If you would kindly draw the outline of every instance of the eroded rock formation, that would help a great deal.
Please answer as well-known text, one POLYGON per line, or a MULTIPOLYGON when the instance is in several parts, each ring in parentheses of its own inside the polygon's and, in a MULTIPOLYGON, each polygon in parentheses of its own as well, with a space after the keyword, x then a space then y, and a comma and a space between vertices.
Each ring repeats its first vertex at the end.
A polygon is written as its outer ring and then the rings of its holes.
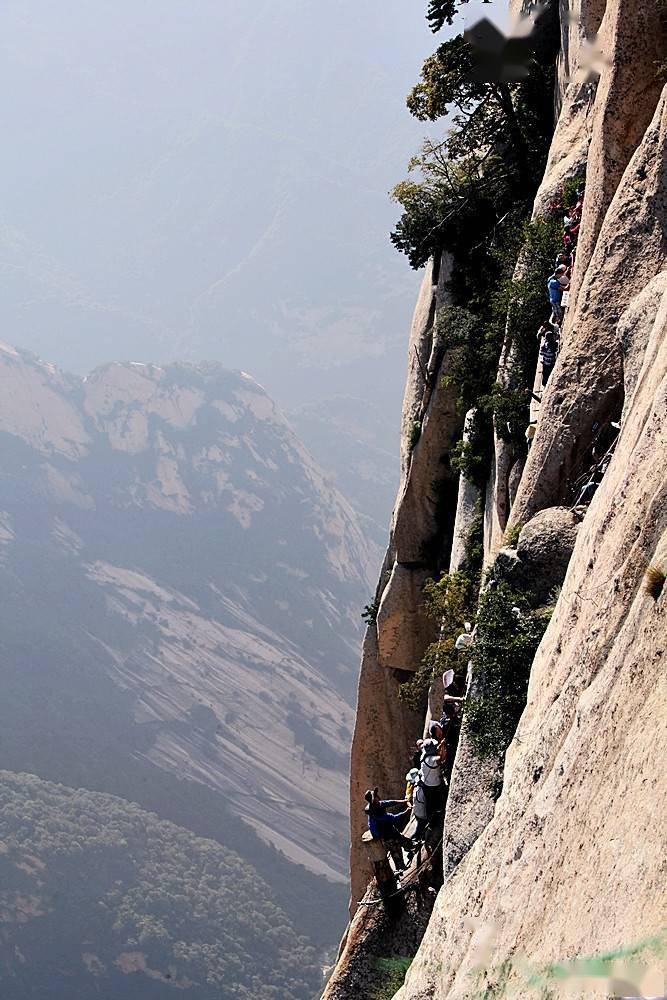
MULTIPOLYGON (((506 761, 504 789, 492 820, 440 893, 433 919, 400 997, 404 1000, 466 997, 481 927, 492 931, 490 968, 515 955, 539 963, 621 949, 658 932, 664 923, 664 819, 667 808, 667 785, 662 755, 667 695, 665 676, 665 596, 651 597, 642 585, 648 563, 664 564, 667 553, 667 490, 663 463, 655 460, 667 447, 667 300, 663 298, 654 322, 639 381, 611 467, 581 529, 557 609, 534 664, 527 707, 506 761)), ((532 996, 524 982, 516 996, 532 996)), ((593 995, 590 983, 579 995, 593 995)))
POLYGON ((438 332, 435 313, 446 301, 447 257, 435 269, 430 264, 426 271, 415 312, 408 350, 408 376, 403 406, 402 471, 389 546, 376 594, 377 616, 367 631, 362 658, 355 733, 353 741, 351 771, 351 914, 366 890, 369 875, 367 858, 360 841, 366 821, 359 807, 366 789, 378 785, 386 796, 403 786, 406 769, 406 749, 420 734, 424 719, 398 699, 399 685, 406 671, 415 671, 428 644, 437 637, 437 625, 423 613, 423 584, 444 561, 448 563, 454 530, 458 481, 448 457, 462 430, 464 418, 456 404, 455 391, 443 382, 449 358, 438 332))
MULTIPOLYGON (((579 956, 620 951, 659 933, 665 921, 664 823, 667 816, 667 781, 663 764, 667 683, 665 679, 665 591, 661 586, 667 566, 667 90, 663 90, 667 40, 664 6, 659 2, 583 1, 561 5, 561 51, 557 66, 556 123, 545 176, 535 202, 535 216, 541 215, 565 179, 580 175, 588 162, 586 196, 572 291, 559 358, 542 399, 535 438, 527 456, 510 451, 496 437, 485 500, 485 558, 491 575, 521 588, 536 607, 556 600, 555 610, 532 666, 527 704, 506 757, 481 763, 463 725, 445 818, 443 888, 398 1000, 461 1000, 502 995, 503 982, 517 997, 539 996, 521 970, 525 959, 535 968, 579 956), (621 428, 602 483, 589 506, 577 506, 572 485, 588 461, 598 430, 613 423, 621 428), (658 567, 647 586, 648 566, 658 567), (479 963, 488 971, 474 980, 479 963)), ((415 316, 403 426, 403 472, 386 571, 394 578, 400 548, 426 573, 433 566, 422 558, 424 541, 435 538, 442 554, 461 527, 435 522, 427 491, 436 475, 450 483, 442 465, 457 429, 437 386, 430 395, 428 372, 437 340, 432 333, 438 302, 429 270, 415 316)), ((395 687, 383 704, 376 700, 391 681, 376 659, 362 676, 352 769, 353 900, 361 898, 368 876, 368 865, 354 847, 361 831, 358 796, 369 775, 379 773, 397 792, 405 763, 405 738, 419 722, 402 714, 400 725, 393 723, 395 687), (378 730, 369 745, 367 718, 378 730), (402 747, 401 761, 388 759, 402 747)), ((345 978, 351 963, 364 962, 364 934, 355 920, 327 995, 335 1000, 366 997, 345 978)), ((410 670, 428 637, 421 627, 379 638, 401 654, 386 663, 410 670)), ((405 606, 395 590, 391 615, 378 614, 378 628, 419 612, 415 587, 405 606)), ((591 997, 601 985, 589 981, 574 987, 575 996, 591 997)))

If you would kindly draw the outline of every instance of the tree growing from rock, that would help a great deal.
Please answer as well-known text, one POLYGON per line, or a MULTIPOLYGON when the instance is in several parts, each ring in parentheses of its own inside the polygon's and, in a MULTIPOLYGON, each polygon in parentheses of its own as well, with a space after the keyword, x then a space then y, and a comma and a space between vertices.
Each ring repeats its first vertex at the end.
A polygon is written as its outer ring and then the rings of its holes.
MULTIPOLYGON (((410 112, 421 122, 449 119, 449 128, 440 140, 427 140, 409 165, 410 178, 396 186, 393 195, 404 211, 390 238, 416 269, 441 250, 448 250, 456 258, 466 258, 466 251, 482 242, 486 246, 494 239, 499 225, 526 215, 543 169, 551 122, 550 89, 544 66, 550 65, 542 50, 554 45, 548 26, 535 33, 535 41, 508 40, 486 20, 472 30, 444 42, 423 64, 419 80, 406 99, 410 112), (499 47, 496 68, 489 66, 487 49, 478 49, 476 39, 484 46, 499 47), (503 50, 514 61, 513 76, 503 71, 503 50)), ((454 0, 430 4, 427 17, 435 30, 452 20, 456 6, 454 0)))

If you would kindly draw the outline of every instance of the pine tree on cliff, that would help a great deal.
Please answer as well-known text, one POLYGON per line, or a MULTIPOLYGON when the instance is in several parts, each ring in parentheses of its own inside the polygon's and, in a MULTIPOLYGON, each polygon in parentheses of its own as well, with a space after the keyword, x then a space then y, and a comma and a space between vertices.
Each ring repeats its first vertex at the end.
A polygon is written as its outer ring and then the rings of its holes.
MULTIPOLYGON (((427 16, 427 19, 434 33, 438 31, 446 24, 451 25, 456 14, 458 5, 457 0, 429 0, 427 16)), ((482 0, 486 3, 490 3, 492 0, 482 0)), ((466 3, 466 0, 461 1, 466 3)))
MULTIPOLYGON (((507 39, 485 20, 476 27, 443 43, 424 63, 419 80, 407 98, 408 109, 419 121, 436 121, 448 117, 452 125, 440 142, 427 140, 409 168, 419 171, 420 181, 406 180, 395 187, 394 196, 405 210, 392 235, 394 245, 408 256, 413 267, 419 267, 444 248, 458 256, 493 232, 501 219, 510 211, 525 216, 541 174, 551 118, 550 88, 546 79, 548 62, 540 57, 545 35, 541 27, 532 40, 507 39)), ((430 3, 427 15, 434 31, 452 20, 458 6, 454 0, 430 3)))
POLYGON ((474 46, 465 35, 459 35, 440 46, 434 55, 428 58, 423 65, 420 82, 414 87, 407 100, 409 110, 420 121, 435 121, 454 112, 454 127, 444 143, 450 159, 459 160, 474 156, 498 143, 510 154, 511 168, 506 174, 508 185, 522 191, 530 182, 528 160, 528 129, 509 83, 500 79, 486 79, 485 66, 474 46))

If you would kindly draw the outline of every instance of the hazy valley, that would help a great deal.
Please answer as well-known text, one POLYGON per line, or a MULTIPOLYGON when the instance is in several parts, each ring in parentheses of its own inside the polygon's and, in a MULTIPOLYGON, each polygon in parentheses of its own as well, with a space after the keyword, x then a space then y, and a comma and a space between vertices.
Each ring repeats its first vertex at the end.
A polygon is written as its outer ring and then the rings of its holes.
POLYGON ((7 346, 0 353, 1 638, 4 689, 0 710, 4 767, 78 787, 113 793, 239 852, 260 870, 293 920, 320 945, 334 942, 344 899, 347 756, 352 727, 361 610, 370 592, 369 578, 379 563, 379 551, 364 538, 352 508, 325 478, 266 393, 250 376, 211 365, 165 367, 112 363, 81 379, 7 346), (311 916, 328 900, 323 917, 314 925, 311 916))

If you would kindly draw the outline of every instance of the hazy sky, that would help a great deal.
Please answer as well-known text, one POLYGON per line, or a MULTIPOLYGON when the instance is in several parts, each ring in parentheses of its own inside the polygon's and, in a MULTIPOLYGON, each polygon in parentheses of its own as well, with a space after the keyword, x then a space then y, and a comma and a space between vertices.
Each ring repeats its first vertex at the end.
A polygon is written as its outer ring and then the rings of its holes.
POLYGON ((389 245, 388 233, 399 212, 387 197, 425 131, 405 110, 405 96, 423 60, 438 44, 423 18, 427 0, 129 0, 3 0, 0 16, 0 75, 4 148, 0 171, 4 201, 1 218, 0 257, 3 267, 2 338, 80 372, 115 358, 136 360, 211 359, 252 372, 285 407, 341 393, 369 397, 396 425, 405 364, 406 334, 419 279, 389 245))

